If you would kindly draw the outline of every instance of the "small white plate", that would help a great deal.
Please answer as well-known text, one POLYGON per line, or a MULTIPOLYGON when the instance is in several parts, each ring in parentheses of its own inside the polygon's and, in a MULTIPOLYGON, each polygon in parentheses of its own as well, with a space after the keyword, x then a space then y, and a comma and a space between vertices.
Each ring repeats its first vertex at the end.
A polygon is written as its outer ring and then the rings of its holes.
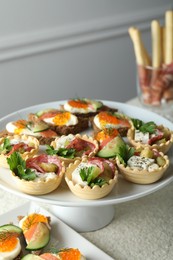
POLYGON ((46 216, 50 216, 51 220, 51 239, 49 243, 49 244, 45 250, 57 246, 55 247, 59 249, 62 248, 68 248, 66 247, 78 248, 86 258, 88 260, 96 260, 100 259, 109 260, 113 260, 113 258, 108 255, 100 249, 98 248, 71 228, 46 210, 35 203, 31 202, 25 204, 10 211, 0 216, 0 225, 9 224, 7 223, 12 223, 17 225, 18 223, 17 217, 19 216, 26 215, 30 213, 35 212, 43 214, 46 216))

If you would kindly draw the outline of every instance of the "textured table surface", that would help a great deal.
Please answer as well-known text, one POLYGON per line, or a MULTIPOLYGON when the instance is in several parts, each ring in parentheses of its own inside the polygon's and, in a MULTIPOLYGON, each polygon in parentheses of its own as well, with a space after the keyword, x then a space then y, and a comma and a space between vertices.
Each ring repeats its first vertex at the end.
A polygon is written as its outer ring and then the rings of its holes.
MULTIPOLYGON (((91 242, 104 251, 114 259, 117 260, 169 260, 173 259, 173 182, 171 184, 156 192, 141 198, 123 203, 115 206, 115 216, 112 222, 107 226, 99 230, 92 232, 82 233, 81 235, 88 239, 91 242)), ((21 198, 0 189, 0 215, 27 202, 28 200, 21 198)), ((128 103, 134 105, 140 106, 136 98, 128 103)), ((40 204, 42 206, 48 207, 48 205, 40 204)))

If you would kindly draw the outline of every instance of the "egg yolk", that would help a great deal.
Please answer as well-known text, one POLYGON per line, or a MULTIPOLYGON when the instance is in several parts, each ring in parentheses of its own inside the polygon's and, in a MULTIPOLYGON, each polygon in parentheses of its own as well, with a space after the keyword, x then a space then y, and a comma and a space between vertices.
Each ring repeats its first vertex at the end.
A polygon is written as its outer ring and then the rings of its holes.
POLYGON ((71 114, 70 112, 61 112, 63 113, 58 113, 53 119, 53 123, 54 121, 55 125, 59 125, 60 126, 64 125, 70 120, 71 114))
POLYGON ((22 227, 23 232, 26 232, 30 227, 36 223, 40 222, 47 223, 48 223, 48 218, 45 216, 40 214, 34 213, 29 215, 28 215, 26 219, 23 221, 22 225, 21 229, 22 227))
POLYGON ((80 100, 71 100, 69 101, 68 102, 71 107, 79 108, 86 109, 87 109, 89 105, 84 101, 80 100))
POLYGON ((0 252, 9 252, 14 250, 17 245, 18 241, 17 237, 15 236, 9 236, 11 235, 7 236, 6 234, 3 235, 7 237, 4 237, 0 242, 0 252))
POLYGON ((19 120, 17 121, 13 123, 13 124, 18 128, 14 130, 15 135, 16 134, 20 134, 25 127, 26 127, 27 121, 25 120, 19 120))
POLYGON ((95 139, 100 142, 101 142, 106 139, 110 137, 112 137, 112 138, 117 136, 119 133, 117 129, 107 128, 99 132, 95 135, 95 139))
POLYGON ((61 260, 79 260, 81 256, 81 254, 79 250, 77 249, 66 249, 63 251, 59 252, 58 256, 59 255, 61 260))

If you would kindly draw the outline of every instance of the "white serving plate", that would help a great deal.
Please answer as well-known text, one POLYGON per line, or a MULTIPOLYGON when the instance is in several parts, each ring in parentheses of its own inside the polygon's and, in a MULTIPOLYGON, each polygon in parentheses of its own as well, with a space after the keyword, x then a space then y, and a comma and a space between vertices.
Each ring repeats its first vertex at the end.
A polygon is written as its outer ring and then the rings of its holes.
POLYGON ((86 258, 88 260, 92 259, 93 260, 103 259, 108 260, 113 260, 113 258, 108 255, 100 249, 91 243, 86 239, 75 231, 53 215, 49 212, 35 203, 31 202, 32 203, 27 203, 8 212, 0 216, 0 225, 11 223, 18 225, 17 216, 27 215, 27 214, 35 212, 40 213, 46 216, 50 216, 51 220, 51 239, 48 245, 44 250, 46 253, 46 250, 52 247, 60 249, 61 248, 65 248, 69 247, 78 248, 86 258))
MULTIPOLYGON (((120 177, 118 183, 109 195, 101 199, 95 200, 83 200, 79 198, 72 194, 65 183, 64 183, 56 190, 51 193, 45 195, 39 196, 33 196, 25 194, 17 190, 13 185, 8 176, 9 174, 9 170, 1 168, 0 171, 0 188, 19 196, 27 199, 50 204, 59 207, 57 212, 63 211, 62 215, 60 213, 56 215, 62 219, 63 212, 71 208, 77 208, 81 207, 81 211, 82 210, 87 207, 93 207, 97 209, 105 206, 107 207, 107 216, 108 217, 104 216, 105 222, 100 225, 103 226, 112 220, 114 214, 111 206, 120 203, 128 201, 142 197, 158 190, 169 184, 169 183, 173 181, 173 176, 172 172, 173 166, 173 149, 172 147, 168 154, 170 161, 170 167, 164 175, 162 179, 155 183, 147 185, 140 185, 131 183, 127 181, 120 177)), ((159 115, 144 109, 122 103, 102 100, 105 105, 116 108, 120 111, 134 118, 137 118, 146 121, 153 121, 158 124, 162 124, 167 127, 173 130, 173 123, 159 115)), ((20 119, 25 119, 29 113, 38 111, 47 108, 58 108, 60 104, 62 104, 67 101, 65 100, 59 101, 46 103, 26 108, 13 113, 8 115, 0 120, 0 129, 5 129, 6 124, 10 121, 14 121, 20 119)), ((69 224, 71 220, 66 219, 65 222, 69 224)), ((103 212, 98 213, 100 214, 105 213, 105 209, 103 208, 103 212)))

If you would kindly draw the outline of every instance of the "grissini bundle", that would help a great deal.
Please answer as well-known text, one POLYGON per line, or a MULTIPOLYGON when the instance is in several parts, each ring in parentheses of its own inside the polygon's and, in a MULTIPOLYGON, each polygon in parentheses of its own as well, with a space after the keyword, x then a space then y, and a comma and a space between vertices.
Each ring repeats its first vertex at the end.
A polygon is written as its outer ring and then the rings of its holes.
POLYGON ((169 101, 173 101, 173 11, 168 10, 165 14, 165 26, 160 25, 159 21, 155 20, 151 21, 151 29, 152 51, 151 59, 146 50, 142 41, 141 34, 139 30, 134 27, 130 27, 128 31, 132 41, 136 58, 137 67, 139 78, 139 86, 141 90, 141 95, 140 97, 143 103, 145 104, 157 106, 168 103, 169 101))

